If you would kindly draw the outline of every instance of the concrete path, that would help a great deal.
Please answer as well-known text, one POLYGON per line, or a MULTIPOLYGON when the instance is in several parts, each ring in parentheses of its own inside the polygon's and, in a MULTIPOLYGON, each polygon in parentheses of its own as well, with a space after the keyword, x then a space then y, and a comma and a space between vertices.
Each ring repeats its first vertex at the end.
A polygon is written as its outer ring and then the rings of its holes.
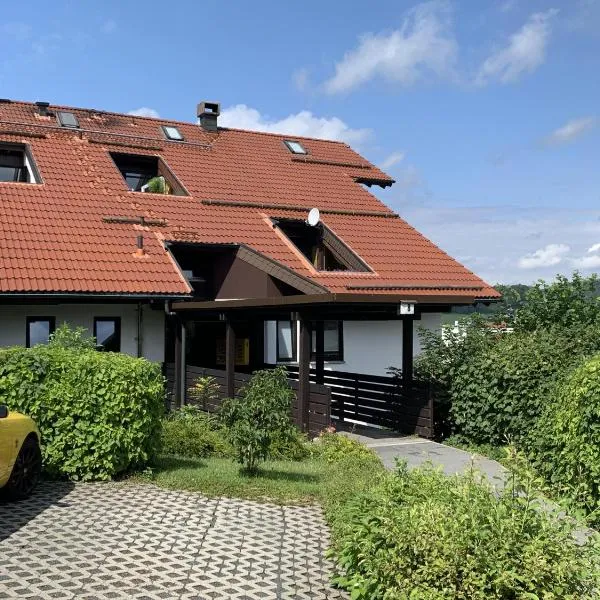
POLYGON ((329 531, 318 506, 284 506, 227 498, 208 498, 196 493, 166 490, 149 485, 115 483, 97 484, 74 484, 44 481, 29 500, 0 505, 0 599, 10 598, 44 600, 176 600, 329 599, 348 598, 344 592, 332 589, 330 584, 331 564, 323 556, 329 542, 329 531))
POLYGON ((420 438, 405 436, 380 430, 365 428, 358 428, 353 431, 344 432, 344 434, 357 440, 376 451, 387 468, 393 469, 397 458, 404 459, 410 468, 417 467, 429 461, 435 465, 440 467, 449 475, 463 472, 473 463, 477 469, 486 475, 494 484, 501 485, 507 472, 505 468, 497 462, 479 455, 473 455, 467 452, 456 448, 420 438))

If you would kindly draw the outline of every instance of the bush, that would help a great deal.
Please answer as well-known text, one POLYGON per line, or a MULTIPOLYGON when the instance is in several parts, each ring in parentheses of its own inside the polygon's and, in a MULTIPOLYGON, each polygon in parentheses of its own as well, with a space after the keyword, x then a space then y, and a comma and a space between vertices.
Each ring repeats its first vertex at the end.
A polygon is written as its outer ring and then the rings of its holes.
POLYGON ((0 351, 0 399, 12 409, 25 413, 35 420, 41 432, 44 464, 47 473, 76 480, 106 480, 124 471, 144 466, 155 454, 160 439, 160 421, 164 404, 164 387, 159 365, 118 353, 104 353, 82 348, 73 349, 55 344, 28 349, 17 347, 0 351))
POLYGON ((220 387, 216 379, 212 376, 196 377, 193 385, 188 390, 188 394, 193 403, 205 410, 209 410, 209 405, 213 405, 218 400, 219 396, 220 387))
POLYGON ((239 398, 225 400, 221 409, 221 415, 230 442, 234 448, 237 461, 250 473, 256 472, 259 463, 269 457, 272 443, 278 439, 279 443, 292 437, 294 429, 290 421, 293 392, 288 384, 284 367, 270 370, 257 371, 240 394, 239 398))
POLYGON ((161 449, 163 454, 191 458, 205 458, 211 456, 226 457, 232 455, 233 450, 228 442, 217 418, 208 414, 193 406, 187 406, 171 412, 162 422, 161 449))
POLYGON ((369 460, 377 458, 375 452, 359 442, 348 437, 335 432, 330 432, 326 431, 321 433, 319 437, 315 440, 314 453, 322 458, 330 464, 336 463, 351 458, 369 460))
POLYGON ((386 477, 381 484, 348 503, 333 527, 334 541, 332 553, 339 570, 336 582, 351 592, 352 599, 419 600, 483 600, 530 599, 581 600, 595 598, 600 583, 598 557, 591 540, 580 546, 573 537, 573 526, 569 520, 548 514, 534 502, 528 486, 508 489, 498 497, 492 487, 473 472, 450 478, 429 467, 408 471, 404 464, 395 473, 386 477))
POLYGON ((582 508, 589 514, 595 526, 600 526, 600 354, 580 366, 561 386, 556 397, 545 410, 532 437, 531 450, 535 468, 561 496, 574 505, 582 508))

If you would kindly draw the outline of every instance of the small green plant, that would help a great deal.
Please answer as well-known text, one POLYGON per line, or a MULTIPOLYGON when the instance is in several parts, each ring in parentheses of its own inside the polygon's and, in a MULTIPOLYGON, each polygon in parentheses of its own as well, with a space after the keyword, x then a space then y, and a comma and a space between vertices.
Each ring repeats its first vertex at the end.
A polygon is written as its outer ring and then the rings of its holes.
POLYGON ((194 406, 188 405, 171 412, 163 421, 161 439, 161 454, 191 458, 205 458, 211 456, 225 457, 232 455, 232 448, 226 439, 225 434, 218 419, 194 406))
POLYGON ((266 460, 269 456, 273 441, 290 439, 293 434, 293 427, 290 420, 293 392, 288 383, 285 368, 257 371, 240 394, 240 398, 228 399, 223 403, 220 414, 227 431, 230 442, 234 448, 237 460, 248 473, 256 474, 260 462, 266 460))
POLYGON ((195 379, 193 385, 188 388, 188 395, 191 401, 200 407, 204 410, 207 410, 219 399, 220 387, 216 379, 211 376, 203 376, 195 379))
POLYGON ((349 591, 353 600, 505 600, 509 599, 590 600, 597 597, 600 565, 595 536, 580 544, 574 537, 574 525, 571 520, 552 513, 538 502, 531 480, 515 478, 500 495, 473 470, 450 478, 430 466, 409 471, 402 463, 396 472, 385 477, 382 482, 346 504, 333 524, 334 541, 331 553, 338 567, 337 584, 349 591))
POLYGON ((313 448, 314 453, 330 464, 337 463, 345 459, 352 458, 364 459, 368 460, 376 456, 373 451, 357 441, 338 433, 330 431, 323 431, 315 441, 313 448))
POLYGON ((96 339, 90 335, 87 329, 83 327, 78 327, 72 328, 67 323, 63 323, 56 328, 55 332, 51 334, 48 345, 51 347, 59 347, 77 350, 94 350, 96 347, 96 339))

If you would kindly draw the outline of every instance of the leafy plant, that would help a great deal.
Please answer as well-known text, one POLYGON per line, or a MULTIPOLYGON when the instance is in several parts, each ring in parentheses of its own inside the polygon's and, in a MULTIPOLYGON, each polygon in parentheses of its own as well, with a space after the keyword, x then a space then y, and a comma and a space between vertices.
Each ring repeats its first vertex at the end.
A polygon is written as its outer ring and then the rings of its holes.
POLYGON ((207 410, 208 406, 214 404, 219 397, 220 387, 216 379, 211 376, 204 376, 195 378, 193 385, 188 388, 188 396, 192 402, 202 407, 203 410, 207 410))
POLYGON ((288 384, 284 367, 271 370, 257 371, 240 394, 240 398, 228 399, 223 403, 220 414, 228 433, 229 440, 235 450, 236 458, 247 472, 256 473, 259 463, 268 458, 273 441, 288 439, 293 435, 293 427, 290 420, 293 392, 288 384))
POLYGON ((165 194, 171 194, 171 187, 163 176, 156 176, 151 179, 147 182, 145 190, 150 193, 165 194))
POLYGON ((59 347, 77 350, 92 350, 96 348, 96 339, 92 336, 90 336, 87 329, 83 327, 78 327, 72 328, 66 323, 61 323, 50 336, 48 344, 51 347, 59 347))
POLYGON ((16 347, 0 351, 0 401, 7 404, 11 409, 25 413, 35 420, 41 432, 44 466, 48 473, 76 480, 105 480, 127 470, 143 467, 156 453, 160 436, 160 423, 163 410, 164 387, 159 365, 118 353, 103 353, 88 349, 64 347, 56 343, 48 345, 40 345, 30 349, 16 347))
POLYGON ((591 522, 596 526, 600 526, 600 354, 583 364, 573 372, 560 388, 556 396, 546 409, 533 433, 530 452, 535 469, 542 474, 550 485, 562 498, 566 498, 572 507, 580 507, 590 515, 591 522))
POLYGON ((354 458, 369 460, 376 457, 375 453, 364 445, 355 440, 341 434, 334 432, 325 431, 316 439, 313 447, 314 453, 322 458, 330 464, 337 463, 345 459, 354 458))
POLYGON ((600 582, 597 540, 591 539, 581 545, 573 538, 573 522, 541 509, 529 480, 515 480, 500 495, 472 469, 464 475, 448 477, 430 467, 409 470, 400 464, 396 472, 384 478, 382 483, 347 503, 334 523, 334 541, 331 553, 338 567, 337 584, 351 592, 352 599, 377 600, 492 600, 521 599, 590 600, 595 597, 600 582))
POLYGON ((163 454, 191 458, 203 458, 211 456, 218 456, 222 457, 231 456, 233 452, 218 419, 194 406, 186 406, 172 412, 163 420, 161 438, 161 450, 163 454))

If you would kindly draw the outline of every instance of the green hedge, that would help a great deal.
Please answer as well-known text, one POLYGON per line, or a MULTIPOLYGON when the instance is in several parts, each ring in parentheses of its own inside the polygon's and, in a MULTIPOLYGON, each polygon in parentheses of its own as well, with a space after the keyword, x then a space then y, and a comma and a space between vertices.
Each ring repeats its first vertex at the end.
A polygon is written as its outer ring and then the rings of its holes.
POLYGON ((550 403, 542 416, 532 437, 531 452, 536 470, 541 473, 556 492, 575 506, 583 508, 591 517, 592 524, 600 527, 600 354, 586 362, 573 372, 560 388, 554 401, 550 403))
POLYGON ((53 345, 28 349, 17 347, 0 351, 0 400, 13 409, 33 417, 41 431, 45 470, 51 474, 77 480, 107 480, 122 472, 145 465, 155 455, 160 439, 160 421, 164 408, 164 384, 159 365, 118 353, 105 353, 82 349, 71 349, 53 345))
POLYGON ((573 536, 573 525, 570 520, 551 515, 534 501, 526 486, 499 494, 472 471, 464 475, 448 477, 427 467, 408 471, 404 465, 381 483, 347 504, 333 524, 333 545, 331 553, 338 568, 337 583, 350 592, 352 600, 503 600, 511 599, 593 600, 599 587, 599 558, 592 541, 580 546, 573 536))

